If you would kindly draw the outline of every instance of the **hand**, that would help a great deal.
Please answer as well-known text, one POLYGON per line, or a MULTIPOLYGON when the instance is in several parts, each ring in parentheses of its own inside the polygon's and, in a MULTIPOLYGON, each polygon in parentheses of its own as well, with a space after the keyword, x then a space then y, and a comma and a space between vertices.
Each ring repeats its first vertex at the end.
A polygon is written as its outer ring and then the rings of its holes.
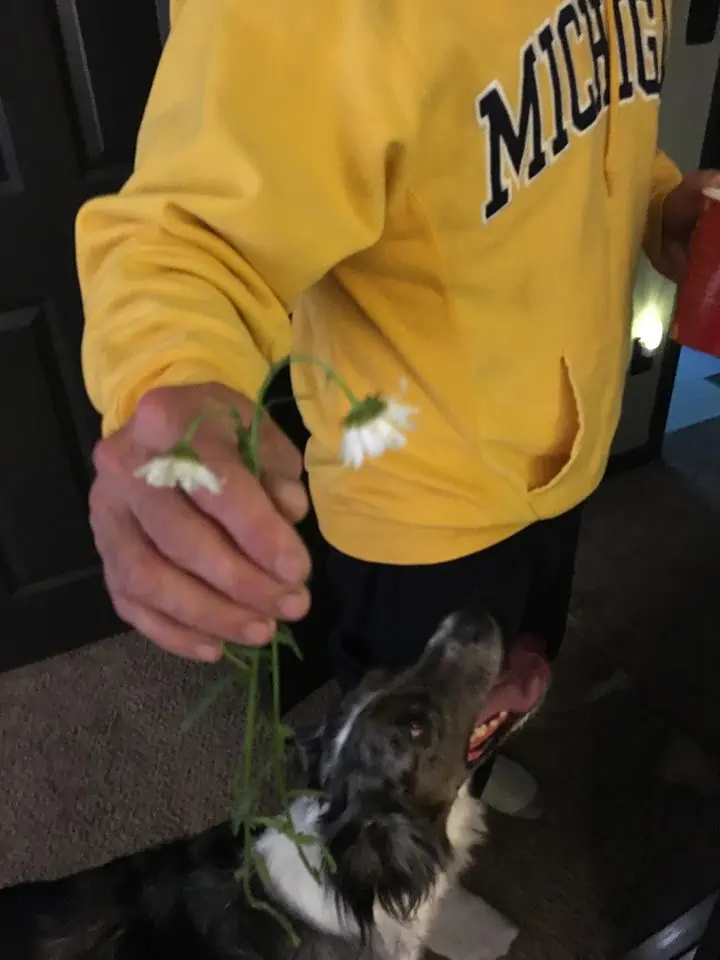
POLYGON ((159 646, 178 655, 212 662, 221 656, 221 640, 260 646, 272 637, 276 619, 299 620, 307 611, 310 599, 305 585, 310 569, 309 555, 293 527, 306 513, 309 505, 301 477, 302 455, 267 417, 261 436, 261 457, 266 470, 260 483, 241 464, 229 418, 211 416, 199 427, 192 444, 205 463, 225 482, 219 497, 202 489, 190 498, 177 489, 154 489, 132 475, 139 466, 178 442, 198 415, 211 404, 235 405, 249 423, 253 405, 246 398, 218 384, 153 389, 142 398, 134 416, 124 428, 98 444, 93 455, 97 474, 90 496, 90 521, 104 566, 107 586, 118 614, 159 646))
POLYGON ((684 273, 689 245, 694 229, 708 202, 702 192, 709 187, 720 188, 720 172, 713 170, 708 171, 697 171, 686 176, 682 181, 667 197, 664 204, 662 221, 663 233, 660 261, 653 265, 666 277, 676 283, 680 282, 684 273))

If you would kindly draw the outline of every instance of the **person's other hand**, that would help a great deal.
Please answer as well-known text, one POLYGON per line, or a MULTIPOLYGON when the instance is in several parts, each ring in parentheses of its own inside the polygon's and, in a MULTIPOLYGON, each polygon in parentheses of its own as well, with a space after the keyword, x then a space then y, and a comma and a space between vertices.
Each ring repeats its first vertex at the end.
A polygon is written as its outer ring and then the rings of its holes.
POLYGON ((259 483, 244 467, 237 452, 232 425, 226 416, 208 416, 194 436, 193 445, 202 459, 224 483, 220 496, 201 490, 189 497, 177 489, 155 489, 133 476, 137 468, 178 442, 199 414, 210 406, 234 404, 248 423, 253 406, 245 397, 216 384, 155 389, 144 395, 128 425, 98 444, 93 457, 97 473, 90 495, 90 519, 112 601, 120 617, 165 650, 190 658, 211 661, 220 658, 222 639, 255 646, 266 643, 273 634, 276 619, 299 620, 307 611, 310 599, 305 585, 310 569, 310 557, 293 527, 308 511, 308 501, 301 479, 301 454, 267 417, 262 430, 261 457, 265 473, 259 483))
POLYGON ((702 191, 709 187, 720 188, 720 172, 716 170, 697 171, 685 176, 681 183, 668 195, 664 203, 662 221, 662 244, 659 262, 654 263, 655 268, 667 278, 676 283, 680 282, 684 273, 690 241, 696 225, 708 202, 702 191))

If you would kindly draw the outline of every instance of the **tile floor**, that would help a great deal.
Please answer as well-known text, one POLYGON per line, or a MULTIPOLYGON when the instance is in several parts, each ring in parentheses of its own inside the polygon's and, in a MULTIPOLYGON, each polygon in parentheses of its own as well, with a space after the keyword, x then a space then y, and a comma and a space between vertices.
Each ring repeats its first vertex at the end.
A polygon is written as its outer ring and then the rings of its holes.
POLYGON ((666 432, 671 433, 686 427, 720 416, 720 359, 697 352, 684 347, 681 353, 667 425, 666 432))

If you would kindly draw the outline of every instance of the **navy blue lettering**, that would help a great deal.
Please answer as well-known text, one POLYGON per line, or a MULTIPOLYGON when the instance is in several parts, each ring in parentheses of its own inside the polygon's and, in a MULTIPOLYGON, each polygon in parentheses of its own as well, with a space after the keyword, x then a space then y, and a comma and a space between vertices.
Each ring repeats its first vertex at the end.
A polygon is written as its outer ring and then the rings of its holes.
POLYGON ((595 87, 599 103, 604 109, 610 104, 610 50, 603 12, 603 0, 579 0, 580 10, 587 24, 587 29, 591 53, 593 58, 595 75, 595 87))
POLYGON ((641 4, 646 7, 648 16, 651 21, 655 21, 655 0, 629 0, 629 6, 632 20, 636 54, 638 86, 647 98, 660 96, 662 84, 662 69, 658 46, 657 36, 643 27, 639 8, 641 4), (651 70, 648 72, 648 53, 652 64, 651 70))
POLYGON ((558 31, 561 40, 569 82, 571 97, 571 110, 573 126, 580 133, 584 132, 591 128, 597 119, 600 111, 598 98, 593 81, 588 81, 585 89, 589 99, 583 107, 580 102, 580 94, 578 80, 572 56, 569 33, 572 27, 577 38, 582 39, 582 27, 577 11, 572 3, 567 3, 561 8, 558 18, 558 31))
POLYGON ((634 96, 634 86, 631 78, 628 51, 628 45, 622 11, 624 0, 611 0, 614 4, 616 29, 618 38, 618 47, 620 59, 621 79, 619 90, 619 98, 621 102, 632 100, 634 96))
POLYGON ((551 26, 547 24, 538 35, 539 44, 547 60, 553 93, 554 131, 552 143, 552 153, 555 158, 569 145, 569 138, 564 118, 563 92, 556 50, 556 37, 551 26))
POLYGON ((482 213, 487 223, 511 203, 514 189, 528 185, 569 147, 573 134, 589 131, 616 98, 621 105, 634 99, 638 90, 647 99, 659 98, 665 76, 668 47, 670 0, 560 0, 556 21, 542 22, 520 52, 520 92, 517 100, 511 103, 500 80, 494 80, 476 100, 476 120, 485 133, 487 197, 482 213), (608 6, 612 3, 615 14, 612 38, 607 25, 608 6), (617 60, 611 52, 611 42, 617 46, 617 60))
POLYGON ((499 83, 495 82, 477 100, 477 113, 480 124, 486 126, 489 143, 488 171, 489 175, 489 199, 484 208, 484 217, 487 222, 509 204, 511 197, 510 188, 504 175, 503 162, 505 156, 510 163, 518 181, 522 176, 528 151, 532 150, 527 170, 527 180, 531 181, 543 171, 548 163, 543 145, 541 108, 536 72, 537 55, 531 41, 523 50, 522 60, 521 102, 518 117, 514 118, 499 83))

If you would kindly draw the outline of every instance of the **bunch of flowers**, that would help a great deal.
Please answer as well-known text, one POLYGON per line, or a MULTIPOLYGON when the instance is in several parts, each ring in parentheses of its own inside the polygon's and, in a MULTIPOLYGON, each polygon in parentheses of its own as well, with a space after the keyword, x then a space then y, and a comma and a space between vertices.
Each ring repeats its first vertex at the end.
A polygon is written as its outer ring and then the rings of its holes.
MULTIPOLYGON (((245 688, 244 710, 245 714, 243 754, 233 791, 234 798, 231 822, 235 834, 243 832, 245 855, 237 873, 249 903, 257 909, 272 913, 294 940, 294 934, 287 921, 268 904, 254 897, 250 883, 255 875, 265 886, 268 882, 264 862, 252 852, 252 836, 256 829, 273 828, 291 838, 308 870, 315 873, 303 849, 318 842, 316 838, 295 831, 288 810, 296 795, 285 783, 286 744, 294 737, 293 729, 283 722, 281 709, 280 650, 286 646, 299 658, 303 657, 287 624, 280 623, 267 648, 249 648, 224 643, 222 656, 230 671, 208 689, 185 720, 186 729, 195 722, 223 695, 239 683, 245 688), (267 786, 273 787, 284 811, 278 816, 266 816, 259 808, 260 797, 267 786), (267 670, 272 693, 270 706, 266 708, 261 689, 263 667, 267 670), (261 760, 257 746, 260 739, 271 744, 270 759, 261 760)), ((359 398, 330 366, 314 357, 290 354, 272 366, 259 391, 251 422, 247 427, 236 408, 218 411, 232 419, 239 454, 247 469, 258 479, 261 474, 259 443, 261 422, 267 411, 267 392, 278 373, 289 364, 301 363, 317 365, 345 396, 349 407, 341 423, 342 437, 339 458, 346 467, 359 469, 367 459, 377 458, 387 451, 404 447, 416 410, 379 393, 359 398)), ((183 438, 173 447, 140 467, 135 476, 153 487, 177 487, 190 495, 202 488, 217 496, 222 493, 223 481, 202 460, 192 445, 195 433, 207 414, 203 414, 191 425, 183 438)), ((319 851, 329 869, 334 869, 326 850, 319 851)))

